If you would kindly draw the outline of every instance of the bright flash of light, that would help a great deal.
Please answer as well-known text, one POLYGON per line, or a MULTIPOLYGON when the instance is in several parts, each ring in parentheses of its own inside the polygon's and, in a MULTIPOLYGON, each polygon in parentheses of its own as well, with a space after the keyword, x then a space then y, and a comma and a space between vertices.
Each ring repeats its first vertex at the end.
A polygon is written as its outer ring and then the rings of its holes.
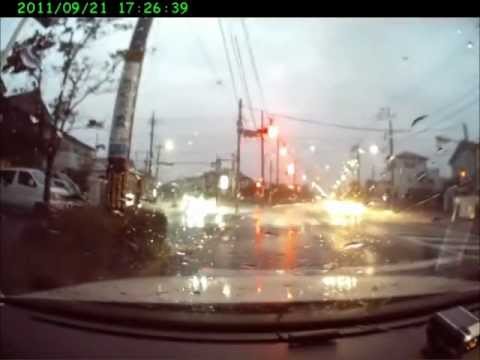
POLYGON ((212 214, 216 214, 218 209, 217 208, 215 199, 204 199, 203 196, 197 197, 185 194, 182 199, 180 203, 180 208, 184 214, 184 225, 188 228, 203 228, 205 225, 205 220, 206 216, 212 214))
POLYGON ((343 225, 354 224, 358 223, 365 212, 366 209, 364 205, 358 202, 342 200, 325 200, 323 204, 324 208, 328 214, 333 225, 343 225))
POLYGON ((165 150, 167 151, 171 151, 173 150, 175 146, 174 147, 174 143, 172 139, 167 139, 165 142, 165 150))
POLYGON ((295 172, 295 165, 292 163, 290 163, 289 165, 288 163, 287 170, 288 175, 293 175, 295 172))
POLYGON ((219 181, 219 188, 224 191, 228 189, 229 187, 229 177, 226 175, 221 175, 219 181))
POLYGON ((278 127, 274 125, 270 125, 267 130, 269 138, 274 139, 278 137, 279 131, 278 127))
POLYGON ((378 146, 374 144, 372 144, 371 146, 370 144, 369 150, 370 154, 374 155, 378 154, 379 150, 378 146))

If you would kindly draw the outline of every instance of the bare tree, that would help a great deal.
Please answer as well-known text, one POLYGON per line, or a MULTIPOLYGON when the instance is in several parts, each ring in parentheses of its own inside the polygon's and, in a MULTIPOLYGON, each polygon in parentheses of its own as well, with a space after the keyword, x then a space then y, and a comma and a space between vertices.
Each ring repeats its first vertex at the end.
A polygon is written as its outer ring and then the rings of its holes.
POLYGON ((128 30, 131 26, 121 20, 109 18, 62 18, 47 30, 44 36, 54 42, 55 45, 41 55, 47 60, 51 56, 54 64, 40 66, 34 71, 29 72, 39 88, 47 76, 50 83, 52 79, 60 79, 58 92, 49 105, 51 110, 53 125, 55 132, 47 141, 44 197, 44 201, 47 205, 50 200, 50 186, 54 161, 67 125, 71 128, 76 121, 80 104, 93 95, 97 95, 110 91, 115 84, 117 67, 122 59, 123 51, 117 51, 107 55, 103 63, 97 63, 91 56, 91 47, 98 41, 106 36, 113 30, 119 31, 128 30))

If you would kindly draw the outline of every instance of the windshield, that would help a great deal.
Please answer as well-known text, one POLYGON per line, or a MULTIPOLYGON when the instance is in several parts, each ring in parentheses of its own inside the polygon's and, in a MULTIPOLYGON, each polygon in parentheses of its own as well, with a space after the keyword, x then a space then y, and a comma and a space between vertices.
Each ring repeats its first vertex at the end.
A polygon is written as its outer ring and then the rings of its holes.
MULTIPOLYGON (((18 187, 0 194, 3 223, 2 230, 3 293, 53 296, 58 289, 70 287, 65 298, 139 302, 180 303, 213 303, 320 302, 379 298, 405 301, 412 296, 449 294, 478 287, 479 274, 479 24, 479 18, 372 19, 326 18, 175 18, 158 20, 151 18, 59 18, 43 24, 31 17, 24 23, 14 18, 1 18, 2 51, 2 134, 1 165, 31 169, 42 169, 42 173, 30 171, 41 184, 35 191, 18 187), (63 203, 43 189, 49 185, 78 190, 86 201, 63 203), (113 287, 125 296, 108 294, 113 287), (38 211, 42 202, 49 211, 38 211)), ((9 172, 0 172, 3 182, 10 182, 9 172)))

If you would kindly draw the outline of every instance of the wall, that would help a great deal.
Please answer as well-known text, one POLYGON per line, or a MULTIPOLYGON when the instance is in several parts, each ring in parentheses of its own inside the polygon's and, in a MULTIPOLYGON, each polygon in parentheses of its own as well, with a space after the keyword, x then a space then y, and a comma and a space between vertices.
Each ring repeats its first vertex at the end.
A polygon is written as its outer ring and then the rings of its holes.
POLYGON ((415 160, 409 159, 404 159, 398 158, 395 159, 394 178, 395 191, 399 197, 403 197, 407 193, 408 189, 413 188, 421 188, 426 186, 420 183, 417 179, 417 174, 423 171, 427 171, 426 166, 426 161, 415 160))

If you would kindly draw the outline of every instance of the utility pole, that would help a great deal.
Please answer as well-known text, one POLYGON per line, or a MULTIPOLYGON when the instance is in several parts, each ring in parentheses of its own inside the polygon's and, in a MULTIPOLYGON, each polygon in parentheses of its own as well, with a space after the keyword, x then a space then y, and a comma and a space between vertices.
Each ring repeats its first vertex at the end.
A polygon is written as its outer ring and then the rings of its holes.
MULTIPOLYGON (((393 129, 392 119, 391 116, 388 117, 389 131, 389 161, 393 161, 394 151, 393 129)), ((391 180, 392 194, 394 190, 394 180, 395 182, 394 173, 394 168, 393 163, 390 167, 391 176, 391 180)))
POLYGON ((276 182, 277 188, 279 185, 280 165, 280 141, 279 136, 277 136, 276 141, 276 182))
POLYGON ((241 147, 242 125, 242 99, 239 99, 239 104, 237 124, 237 140, 236 163, 235 186, 235 212, 238 213, 238 206, 239 208, 238 199, 238 195, 240 188, 240 158, 241 160, 240 153, 241 147))
POLYGON ((357 179, 359 190, 361 186, 361 158, 359 148, 360 148, 359 145, 356 149, 355 154, 356 152, 357 168, 357 179))
POLYGON ((159 174, 160 158, 161 150, 162 146, 161 145, 157 145, 157 150, 156 161, 155 166, 156 164, 155 173, 155 181, 159 181, 159 174))
MULTIPOLYGON (((264 185, 266 183, 265 178, 265 166, 264 159, 265 161, 264 146, 264 137, 265 135, 262 131, 261 135, 260 140, 261 138, 261 173, 262 185, 264 185)), ((264 113, 262 109, 261 114, 261 128, 263 132, 264 126, 264 113)))
POLYGON ((152 171, 153 155, 154 157, 153 150, 154 133, 155 125, 155 117, 153 112, 152 115, 150 123, 150 140, 149 147, 148 166, 148 174, 151 178, 152 174, 152 171))
POLYGON ((271 157, 270 156, 269 163, 269 185, 270 189, 271 189, 273 182, 273 162, 271 157))
POLYGON ((390 108, 381 108, 377 116, 377 120, 388 120, 388 126, 389 148, 389 155, 387 163, 387 166, 390 166, 390 175, 392 194, 393 194, 395 184, 394 173, 394 168, 393 164, 389 164, 393 161, 394 151, 394 140, 393 133, 394 135, 393 125, 392 121, 395 116, 391 112, 390 108))
POLYGON ((464 139, 462 140, 468 141, 469 138, 468 133, 468 128, 466 124, 467 123, 462 123, 463 135, 464 139))
POLYGON ((111 210, 124 210, 125 204, 124 199, 127 182, 127 175, 131 144, 132 133, 138 88, 140 82, 142 66, 145 52, 147 38, 154 18, 139 18, 136 23, 134 30, 126 56, 117 92, 113 114, 108 152, 108 159, 109 163, 107 171, 107 194, 108 208, 111 210))

